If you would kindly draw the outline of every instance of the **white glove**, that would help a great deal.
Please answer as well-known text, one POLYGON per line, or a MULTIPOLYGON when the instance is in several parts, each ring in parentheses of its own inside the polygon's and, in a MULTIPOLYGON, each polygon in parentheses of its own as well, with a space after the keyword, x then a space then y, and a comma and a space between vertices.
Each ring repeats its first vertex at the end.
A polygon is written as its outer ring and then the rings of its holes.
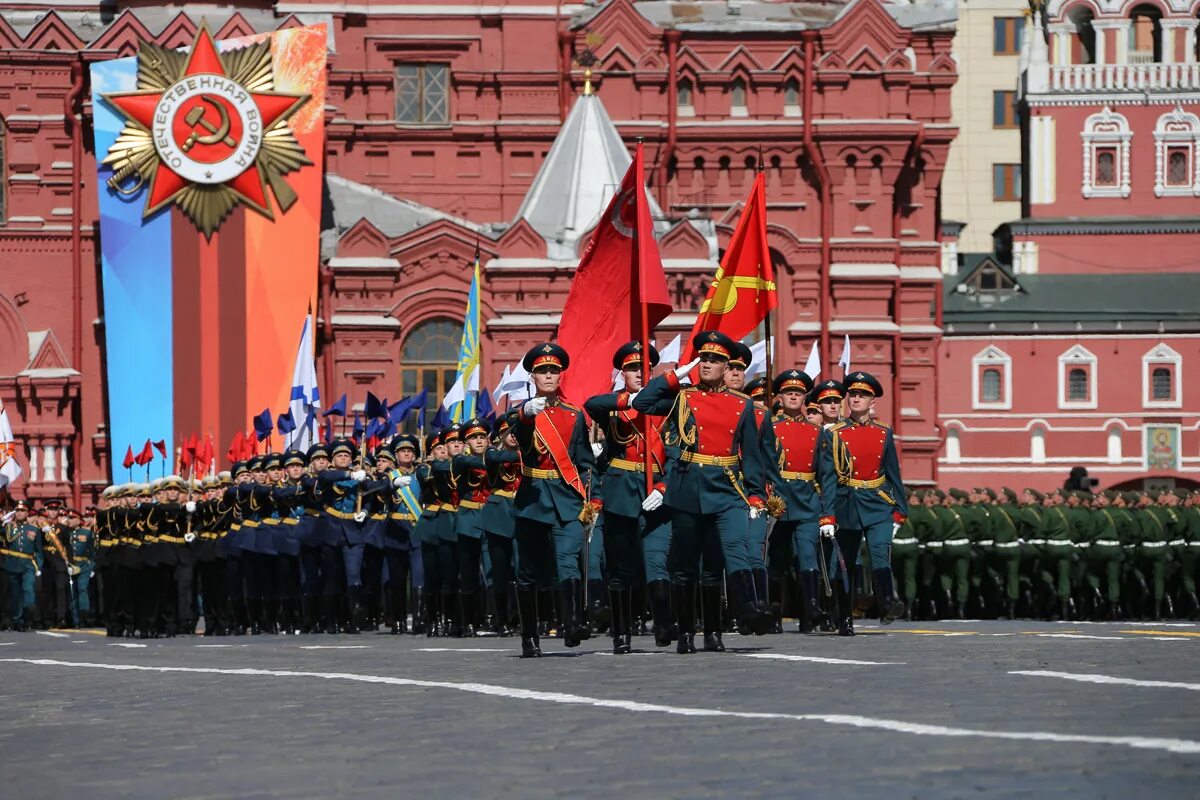
POLYGON ((184 506, 187 513, 192 515, 196 510, 197 505, 195 501, 187 501, 184 506))
POLYGON ((543 397, 536 397, 527 401, 523 407, 523 414, 528 417, 537 415, 545 409, 547 400, 543 397))
POLYGON ((640 390, 638 391, 628 392, 628 402, 631 407, 633 402, 633 401, 640 392, 640 390))
POLYGON ((48 534, 54 531, 54 527, 50 525, 46 525, 42 527, 42 532, 48 534))
POLYGON ((761 516, 764 511, 764 509, 759 508, 752 506, 749 509, 749 519, 755 520, 761 516))
POLYGON ((366 518, 368 514, 364 511, 358 511, 353 515, 353 519, 358 523, 362 523, 366 518))
POLYGON ((687 385, 691 383, 690 374, 699 363, 700 359, 696 358, 688 364, 678 367, 674 371, 675 376, 681 384, 687 385))
POLYGON ((902 524, 893 522, 892 531, 892 539, 894 539, 902 524))
POLYGON ((366 477, 366 472, 360 469, 360 470, 351 471, 350 476, 352 480, 359 482, 365 481, 366 477))
POLYGON ((184 534, 184 538, 185 542, 190 544, 195 541, 196 535, 197 534, 189 532, 184 534))
POLYGON ((659 508, 663 505, 664 497, 661 491, 655 489, 646 496, 641 505, 644 511, 653 511, 659 508))
POLYGON ((409 486, 412 482, 412 477, 408 475, 397 475, 393 481, 393 486, 397 488, 401 488, 409 486))
POLYGON ((836 531, 836 525, 826 524, 828 525, 821 525, 819 529, 820 536, 826 538, 833 538, 836 531))
POLYGON ((604 451, 604 444, 597 442, 593 442, 595 443, 591 443, 591 447, 594 457, 600 457, 604 451))

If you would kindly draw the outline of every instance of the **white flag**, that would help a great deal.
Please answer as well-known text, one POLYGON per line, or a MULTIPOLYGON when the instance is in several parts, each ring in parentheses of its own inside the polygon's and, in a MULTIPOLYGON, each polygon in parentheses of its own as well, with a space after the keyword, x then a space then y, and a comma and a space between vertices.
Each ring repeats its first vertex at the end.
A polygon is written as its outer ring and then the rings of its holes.
MULTIPOLYGON (((750 350, 752 358, 752 362, 746 370, 745 375, 747 380, 760 373, 765 373, 766 367, 767 339, 764 339, 750 346, 750 350)), ((772 361, 775 351, 772 338, 772 361)))
POLYGON ((624 390, 625 384, 624 376, 620 370, 614 369, 613 372, 613 391, 618 392, 624 390))
POLYGON ((500 397, 508 396, 518 399, 527 399, 529 395, 529 374, 519 360, 509 372, 507 379, 503 381, 500 390, 500 397))
POLYGON ((466 390, 464 384, 464 375, 460 373, 455 382, 447 392, 441 404, 444 409, 449 410, 455 405, 464 401, 466 397, 466 390))
POLYGON ((817 342, 814 339, 804 371, 812 380, 814 384, 817 382, 821 371, 820 358, 817 342))
POLYGON ((6 411, 0 403, 0 488, 13 484, 21 477, 23 471, 16 458, 16 447, 12 430, 6 411))
POLYGON ((667 346, 660 350, 660 363, 678 363, 681 356, 682 334, 677 334, 675 337, 667 346))
POLYGON ((844 373, 848 373, 851 368, 850 356, 851 348, 849 336, 846 333, 844 340, 843 350, 840 358, 838 364, 842 366, 844 373))
POLYGON ((502 375, 493 394, 492 399, 493 406, 497 405, 501 399, 506 395, 505 386, 509 381, 511 376, 510 366, 505 365, 502 375))
POLYGON ((305 320, 294 365, 289 407, 294 421, 297 427, 289 436, 287 447, 306 451, 318 438, 316 427, 316 411, 320 406, 320 398, 315 368, 313 340, 313 316, 309 314, 305 320))

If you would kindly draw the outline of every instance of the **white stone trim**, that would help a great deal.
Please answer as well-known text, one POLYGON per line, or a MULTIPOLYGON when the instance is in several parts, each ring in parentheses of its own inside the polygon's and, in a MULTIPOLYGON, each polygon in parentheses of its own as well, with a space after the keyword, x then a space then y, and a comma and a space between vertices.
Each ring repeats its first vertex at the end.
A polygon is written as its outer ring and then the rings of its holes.
POLYGON ((1165 343, 1161 342, 1142 356, 1142 405, 1146 408, 1182 408, 1182 372, 1183 360, 1181 354, 1165 343), (1152 398, 1152 369, 1158 365, 1170 365, 1173 369, 1172 382, 1173 398, 1165 401, 1157 401, 1152 398))
POLYGON ((1155 193, 1157 197, 1170 196, 1200 196, 1200 123, 1200 117, 1185 111, 1178 104, 1173 110, 1160 116, 1156 124, 1155 133, 1155 193), (1191 185, 1181 186, 1168 186, 1167 181, 1167 152, 1169 147, 1187 146, 1191 177, 1191 185))
POLYGON ((1095 355, 1081 345, 1077 344, 1058 357, 1058 408, 1063 409, 1093 409, 1098 407, 1098 361, 1095 355), (1083 401, 1068 401, 1068 375, 1071 367, 1087 366, 1089 384, 1088 399, 1083 401))
POLYGON ((1029 200, 1031 205, 1052 204, 1056 199, 1056 117, 1047 115, 1030 117, 1030 139, 1031 161, 1028 179, 1029 200))
POLYGON ((1012 398, 1012 359, 1007 353, 992 344, 973 356, 971 363, 972 408, 976 410, 1010 410, 1012 398), (985 402, 982 398, 982 382, 981 378, 983 370, 989 367, 997 367, 1001 369, 1001 395, 999 401, 985 402))
POLYGON ((1131 190, 1130 167, 1130 145, 1133 134, 1126 118, 1106 105, 1103 110, 1088 117, 1082 130, 1083 148, 1082 194, 1085 198, 1108 197, 1128 198, 1131 190), (1093 182, 1093 167, 1097 146, 1115 146, 1117 153, 1116 169, 1119 183, 1115 186, 1096 186, 1093 182))

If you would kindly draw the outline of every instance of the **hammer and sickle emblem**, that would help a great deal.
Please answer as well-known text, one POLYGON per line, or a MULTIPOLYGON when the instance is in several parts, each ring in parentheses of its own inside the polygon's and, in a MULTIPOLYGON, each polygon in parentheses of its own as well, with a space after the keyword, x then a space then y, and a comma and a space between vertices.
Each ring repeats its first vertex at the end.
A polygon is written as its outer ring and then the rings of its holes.
POLYGON ((229 114, 225 106, 207 95, 201 95, 200 99, 215 108, 220 118, 220 125, 214 125, 211 120, 205 117, 205 107, 198 105, 193 107, 185 116, 185 123, 192 128, 200 127, 208 131, 208 135, 202 135, 193 130, 182 145, 182 149, 187 152, 196 144, 202 144, 209 145, 221 142, 232 148, 236 146, 236 142, 229 134, 231 124, 229 114))
POLYGON ((613 205, 610 220, 614 228, 623 236, 627 238, 631 237, 633 233, 633 226, 625 222, 624 218, 625 210, 632 207, 635 201, 634 194, 630 191, 621 193, 617 200, 613 205))

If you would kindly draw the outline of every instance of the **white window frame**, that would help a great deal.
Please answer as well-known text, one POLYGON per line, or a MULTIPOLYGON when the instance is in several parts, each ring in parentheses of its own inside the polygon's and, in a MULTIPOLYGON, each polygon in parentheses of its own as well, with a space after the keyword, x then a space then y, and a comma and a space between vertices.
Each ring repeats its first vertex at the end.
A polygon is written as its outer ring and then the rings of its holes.
POLYGON ((1046 453, 1045 438, 1048 431, 1047 425, 1042 421, 1039 420, 1030 426, 1030 462, 1036 464, 1042 464, 1046 463, 1046 453))
POLYGON ((1113 423, 1106 429, 1106 459, 1109 464, 1121 464, 1123 457, 1123 436, 1124 430, 1118 423, 1113 423))
POLYGON ((1165 343, 1159 343, 1142 357, 1142 403, 1144 408, 1157 408, 1161 409, 1182 407, 1182 356, 1176 351, 1165 343), (1169 366, 1173 368, 1172 381, 1173 398, 1165 401, 1153 399, 1153 384, 1152 379, 1153 369, 1157 366, 1169 366))
POLYGON ((990 345, 972 358, 972 408, 976 410, 1010 410, 1012 394, 1012 360, 1010 356, 994 345, 990 345), (989 367, 1000 367, 1002 372, 1001 399, 996 402, 985 402, 982 398, 982 371, 989 367))
POLYGON ((734 73, 730 80, 730 109, 729 116, 735 118, 744 118, 749 116, 748 109, 748 105, 750 93, 750 83, 743 75, 734 73), (734 101, 735 93, 735 84, 740 82, 744 94, 742 106, 736 105, 734 101))
POLYGON ((1063 409, 1095 409, 1098 405, 1098 365, 1096 356, 1081 345, 1077 344, 1058 357, 1058 408, 1063 409), (1089 378, 1089 399, 1084 401, 1073 401, 1068 399, 1068 377, 1070 368, 1086 365, 1089 378))
POLYGON ((957 427, 948 427, 946 433, 945 449, 946 455, 946 462, 955 464, 960 463, 962 459, 961 452, 961 433, 957 427))
POLYGON ((802 85, 799 79, 794 76, 787 76, 782 86, 782 93, 784 97, 783 115, 786 117, 792 117, 797 118, 801 116, 801 107, 802 99, 801 95, 802 89, 802 85), (787 103, 787 85, 795 80, 797 93, 797 102, 794 104, 787 103))
POLYGON ((1177 105, 1175 109, 1159 117, 1155 130, 1156 173, 1155 192, 1157 197, 1172 196, 1200 196, 1200 123, 1200 117, 1184 111, 1177 105), (1181 146, 1188 148, 1191 177, 1191 185, 1171 186, 1167 184, 1167 156, 1169 149, 1181 146))
POLYGON ((1088 117, 1082 130, 1083 148, 1082 193, 1085 198, 1128 197, 1131 191, 1130 170, 1130 147, 1133 134, 1125 117, 1105 106, 1103 110, 1088 117), (1115 145, 1117 153, 1117 169, 1118 182, 1116 186, 1094 186, 1093 166, 1096 148, 1115 145))
POLYGON ((677 112, 680 117, 694 117, 696 113, 696 95, 698 83, 690 74, 685 73, 679 76, 677 80, 677 112), (685 104, 679 99, 681 95, 678 90, 679 85, 685 81, 687 82, 689 90, 689 102, 685 104))

